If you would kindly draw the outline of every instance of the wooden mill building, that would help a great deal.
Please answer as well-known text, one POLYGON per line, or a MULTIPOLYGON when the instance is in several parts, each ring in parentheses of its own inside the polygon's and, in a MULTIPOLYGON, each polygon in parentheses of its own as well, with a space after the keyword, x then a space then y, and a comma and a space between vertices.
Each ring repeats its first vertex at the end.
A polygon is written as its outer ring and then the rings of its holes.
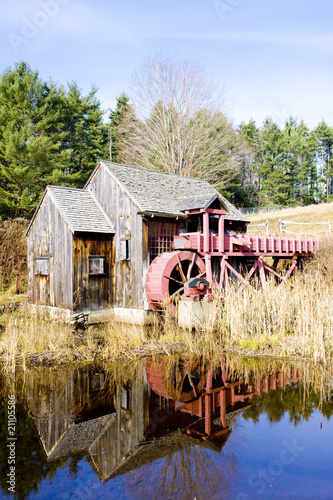
MULTIPOLYGON (((224 233, 245 234, 247 220, 237 209, 204 180, 157 172, 138 167, 100 161, 83 189, 49 186, 45 191, 28 228, 29 302, 61 309, 68 311, 84 311, 112 309, 119 318, 138 323, 144 323, 150 308, 145 289, 146 277, 150 264, 158 255, 171 250, 174 236, 202 230, 202 218, 198 214, 204 210, 224 214, 224 233)), ((218 223, 217 216, 211 215, 209 224, 211 232, 218 223)))

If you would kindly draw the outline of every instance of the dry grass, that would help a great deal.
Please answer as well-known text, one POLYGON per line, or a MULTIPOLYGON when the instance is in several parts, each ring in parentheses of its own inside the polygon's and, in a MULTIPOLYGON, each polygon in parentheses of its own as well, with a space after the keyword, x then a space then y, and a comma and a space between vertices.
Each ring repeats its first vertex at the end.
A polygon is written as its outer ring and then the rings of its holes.
MULTIPOLYGON (((259 228, 254 228, 251 231, 251 224, 264 224, 268 219, 269 223, 269 231, 273 230, 274 226, 278 223, 279 219, 284 221, 308 223, 325 222, 332 221, 332 230, 333 228, 333 203, 324 203, 316 205, 312 205, 304 207, 293 208, 289 208, 275 212, 255 215, 249 217, 250 221, 249 231, 252 233, 259 228)), ((288 224, 286 229, 301 235, 312 237, 317 237, 321 238, 325 236, 324 232, 328 233, 328 226, 318 225, 301 226, 288 224)), ((278 231, 275 231, 274 235, 278 235, 278 231)))
POLYGON ((179 329, 176 322, 166 308, 161 318, 156 320, 156 324, 149 328, 119 324, 112 321, 97 328, 90 328, 79 334, 70 326, 57 323, 44 321, 39 317, 31 317, 24 308, 22 313, 5 313, 6 324, 0 338, 0 358, 13 368, 17 360, 64 362, 77 360, 112 359, 119 357, 133 358, 139 356, 162 353, 167 354, 186 351, 195 356, 219 357, 225 351, 257 356, 268 355, 274 356, 310 358, 316 362, 328 362, 333 356, 333 237, 322 241, 320 250, 302 273, 288 283, 278 287, 273 281, 268 282, 267 290, 246 289, 240 294, 235 289, 215 295, 215 313, 209 320, 194 332, 179 329))

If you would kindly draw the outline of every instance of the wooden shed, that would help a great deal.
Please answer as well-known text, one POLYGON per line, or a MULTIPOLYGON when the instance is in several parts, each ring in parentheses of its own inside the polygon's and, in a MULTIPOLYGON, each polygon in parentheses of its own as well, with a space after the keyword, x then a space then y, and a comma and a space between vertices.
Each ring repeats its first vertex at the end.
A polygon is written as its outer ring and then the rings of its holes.
POLYGON ((149 267, 154 259, 165 252, 171 252, 175 235, 202 230, 203 222, 202 209, 209 209, 212 213, 209 217, 209 230, 214 231, 219 217, 213 214, 214 210, 224 214, 224 232, 245 233, 247 220, 237 209, 204 180, 153 171, 138 167, 100 161, 83 189, 48 187, 39 204, 28 229, 29 302, 73 310, 102 309, 110 307, 126 321, 144 323, 150 308, 145 289, 146 279, 149 267))
POLYGON ((28 267, 29 271, 28 284, 28 298, 31 303, 68 309, 101 308, 111 301, 113 277, 112 264, 111 259, 114 227, 92 195, 87 191, 78 189, 52 186, 46 189, 29 226, 27 231, 28 241, 28 267))

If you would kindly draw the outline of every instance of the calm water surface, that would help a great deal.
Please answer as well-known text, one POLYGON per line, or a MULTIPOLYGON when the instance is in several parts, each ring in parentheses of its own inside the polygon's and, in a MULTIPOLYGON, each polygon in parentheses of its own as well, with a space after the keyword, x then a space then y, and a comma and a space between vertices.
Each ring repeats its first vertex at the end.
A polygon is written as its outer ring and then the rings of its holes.
POLYGON ((134 362, 60 368, 31 368, 11 376, 4 372, 0 374, 1 397, 0 404, 1 445, 0 454, 0 498, 35 499, 206 499, 333 499, 333 405, 331 372, 323 367, 316 368, 306 364, 293 365, 227 358, 212 361, 204 358, 192 359, 181 356, 150 358, 134 362), (16 399, 15 452, 15 495, 8 491, 9 456, 8 402, 14 394, 16 399))

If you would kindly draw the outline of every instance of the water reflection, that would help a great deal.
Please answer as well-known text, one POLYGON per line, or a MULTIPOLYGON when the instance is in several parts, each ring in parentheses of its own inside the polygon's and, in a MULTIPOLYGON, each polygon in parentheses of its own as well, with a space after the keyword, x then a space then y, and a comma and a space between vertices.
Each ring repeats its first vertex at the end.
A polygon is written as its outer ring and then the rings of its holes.
MULTIPOLYGON (((222 484, 226 493, 237 468, 237 456, 225 462, 223 468, 213 460, 211 453, 221 453, 239 416, 257 422, 261 413, 266 412, 271 422, 279 421, 287 411, 290 419, 296 426, 303 418, 309 418, 315 408, 320 407, 323 414, 328 417, 333 413, 329 382, 314 387, 310 367, 298 366, 236 365, 234 361, 224 358, 214 363, 204 358, 192 359, 184 356, 177 358, 163 357, 141 360, 134 363, 57 369, 44 368, 32 369, 18 375, 16 382, 18 402, 17 413, 19 438, 17 467, 23 472, 18 479, 17 498, 27 498, 32 490, 36 493, 42 480, 54 476, 58 468, 68 466, 74 477, 77 472, 79 462, 84 455, 102 483, 139 470, 135 480, 146 491, 152 491, 155 497, 171 494, 177 488, 182 490, 183 498, 204 495, 205 490, 217 495, 222 484), (151 478, 147 477, 147 466, 160 460, 159 475, 163 480, 152 481, 154 470, 150 470, 151 478), (37 467, 30 472, 27 461, 37 467)), ((1 440, 6 441, 5 409, 6 377, 2 377, 3 393, 1 416, 1 440)), ((3 471, 7 467, 5 454, 3 450, 0 455, 0 464, 3 471)), ((1 486, 3 493, 8 490, 3 480, 1 486)))

